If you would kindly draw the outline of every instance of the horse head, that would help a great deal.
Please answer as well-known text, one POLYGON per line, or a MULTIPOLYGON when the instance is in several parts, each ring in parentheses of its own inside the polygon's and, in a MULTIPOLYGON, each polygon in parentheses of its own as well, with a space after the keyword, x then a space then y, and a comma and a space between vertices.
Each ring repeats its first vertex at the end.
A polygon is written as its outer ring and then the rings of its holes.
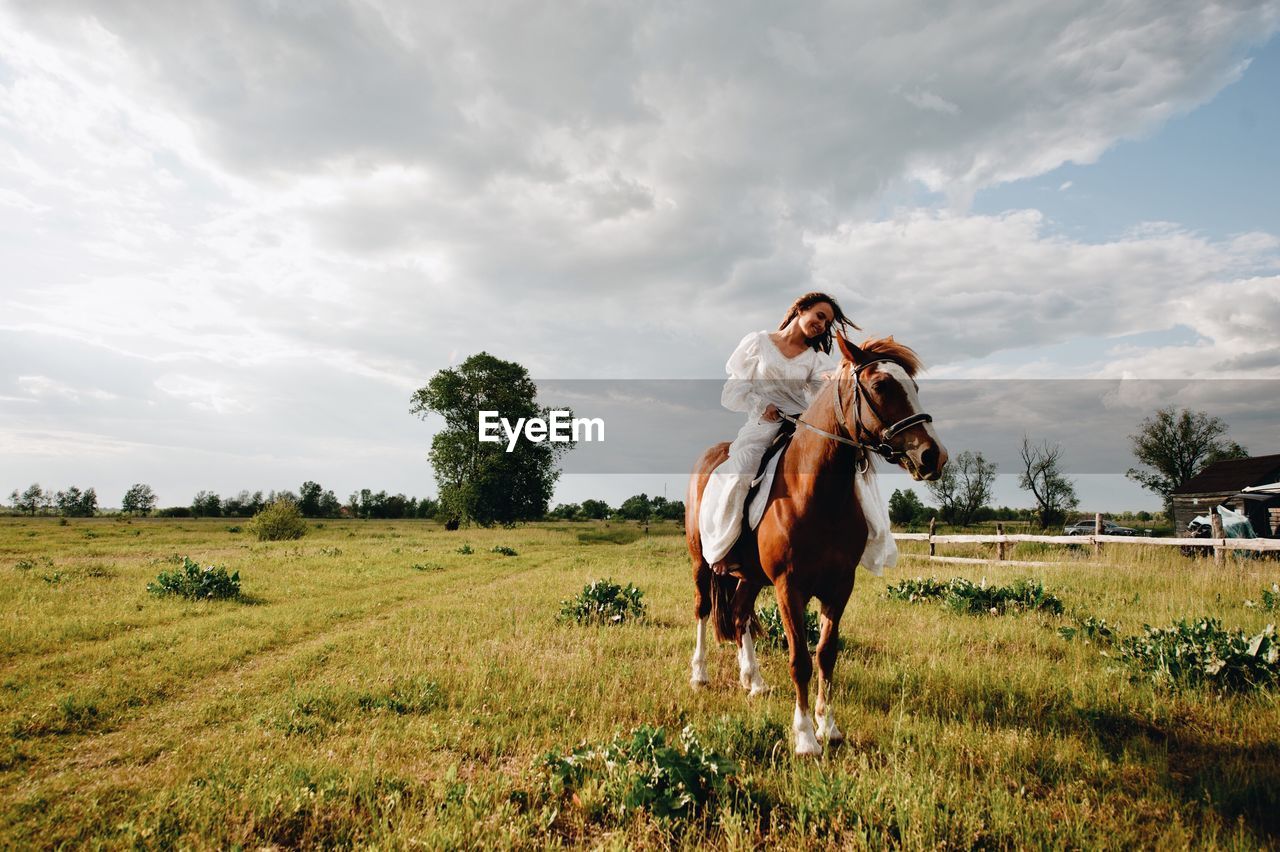
POLYGON ((836 339, 844 358, 835 380, 837 416, 855 441, 866 444, 888 460, 901 466, 916 480, 937 481, 948 458, 947 451, 939 439, 929 416, 920 406, 915 375, 922 366, 914 350, 895 341, 892 337, 865 340, 860 348, 836 333, 836 339))

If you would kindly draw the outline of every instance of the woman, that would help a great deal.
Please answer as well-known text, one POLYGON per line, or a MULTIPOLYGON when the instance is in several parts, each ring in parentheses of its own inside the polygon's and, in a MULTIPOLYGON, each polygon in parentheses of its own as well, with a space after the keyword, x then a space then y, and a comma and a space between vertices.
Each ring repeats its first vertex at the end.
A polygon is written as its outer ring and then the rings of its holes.
POLYGON ((755 331, 744 336, 725 367, 730 377, 722 391, 722 404, 730 410, 747 412, 747 421, 729 448, 729 457, 714 470, 706 484, 699 510, 699 527, 704 559, 718 575, 731 572, 740 565, 730 552, 741 531, 745 498, 765 451, 780 428, 781 413, 802 414, 820 390, 831 363, 823 356, 831 351, 833 328, 856 327, 843 313, 835 299, 819 291, 802 295, 791 305, 777 332, 755 331))

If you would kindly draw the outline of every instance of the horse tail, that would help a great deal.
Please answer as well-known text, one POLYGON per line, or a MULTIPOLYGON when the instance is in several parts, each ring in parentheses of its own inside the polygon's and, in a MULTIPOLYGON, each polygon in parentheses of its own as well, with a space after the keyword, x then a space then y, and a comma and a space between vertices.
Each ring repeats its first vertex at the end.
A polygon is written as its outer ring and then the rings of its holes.
POLYGON ((732 602, 739 581, 731 575, 718 575, 712 574, 711 603, 710 618, 719 641, 737 642, 737 633, 732 602))

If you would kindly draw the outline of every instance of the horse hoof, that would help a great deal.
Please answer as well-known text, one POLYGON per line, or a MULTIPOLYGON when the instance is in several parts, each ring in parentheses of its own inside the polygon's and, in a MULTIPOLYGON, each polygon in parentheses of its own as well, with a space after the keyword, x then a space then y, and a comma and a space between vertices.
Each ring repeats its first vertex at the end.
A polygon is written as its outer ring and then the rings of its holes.
POLYGON ((795 752, 797 756, 805 756, 816 757, 821 755, 822 751, 821 745, 811 736, 802 736, 797 738, 796 748, 795 752))
POLYGON ((844 741, 844 735, 838 728, 833 720, 829 722, 825 720, 821 717, 817 717, 816 722, 817 736, 831 744, 838 744, 844 741))
POLYGON ((703 679, 691 678, 690 685, 693 689, 697 690, 706 689, 709 685, 709 680, 704 678, 703 679))
POLYGON ((753 698, 766 695, 772 691, 771 687, 761 681, 760 683, 751 684, 749 691, 749 697, 753 698))

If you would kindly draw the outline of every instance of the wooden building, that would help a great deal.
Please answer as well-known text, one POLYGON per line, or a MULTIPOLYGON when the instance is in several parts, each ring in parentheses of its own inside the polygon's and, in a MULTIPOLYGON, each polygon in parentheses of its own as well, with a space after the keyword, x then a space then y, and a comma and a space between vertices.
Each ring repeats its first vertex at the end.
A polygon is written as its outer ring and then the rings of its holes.
POLYGON ((1185 531, 1191 518, 1206 514, 1215 507, 1225 503, 1230 509, 1246 514, 1259 537, 1280 537, 1280 494, 1259 493, 1251 494, 1241 493, 1246 488, 1280 482, 1280 454, 1255 457, 1220 461, 1210 465, 1172 492, 1175 528, 1179 532, 1185 531))

